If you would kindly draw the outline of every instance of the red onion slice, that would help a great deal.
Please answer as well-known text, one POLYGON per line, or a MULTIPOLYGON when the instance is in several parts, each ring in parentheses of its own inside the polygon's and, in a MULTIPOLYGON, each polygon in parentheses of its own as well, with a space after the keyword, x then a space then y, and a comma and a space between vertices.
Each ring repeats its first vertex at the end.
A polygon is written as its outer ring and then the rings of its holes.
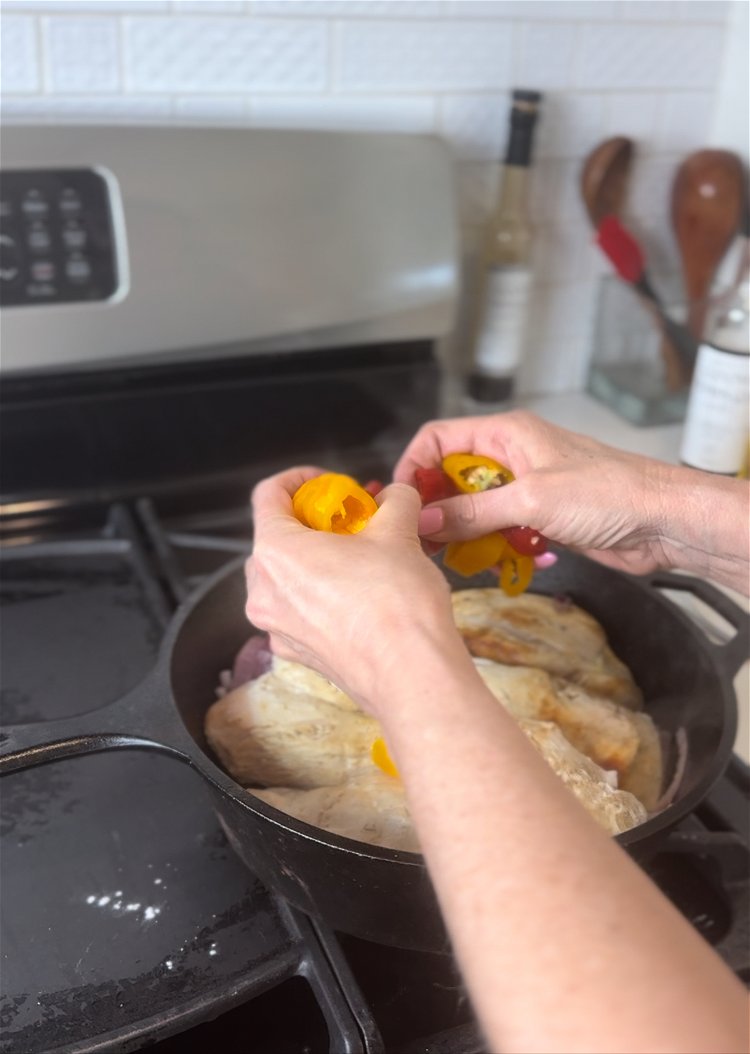
POLYGON ((270 648, 268 633, 259 633, 250 637, 237 654, 234 661, 229 689, 232 690, 257 678, 271 669, 273 658, 270 648))

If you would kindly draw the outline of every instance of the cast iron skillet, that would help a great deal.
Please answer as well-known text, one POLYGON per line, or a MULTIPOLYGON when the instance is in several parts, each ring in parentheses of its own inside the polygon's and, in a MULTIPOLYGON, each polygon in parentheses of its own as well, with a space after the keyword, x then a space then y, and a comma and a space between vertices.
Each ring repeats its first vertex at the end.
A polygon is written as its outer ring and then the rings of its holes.
MULTIPOLYGON (((244 614, 245 590, 241 559, 225 567, 181 606, 168 630, 154 671, 128 695, 100 709, 60 720, 7 727, 0 739, 0 775, 67 757, 115 748, 155 749, 174 755, 192 765, 207 781, 221 822, 236 853, 265 883, 304 911, 326 920, 333 928, 385 944, 421 950, 446 950, 447 940, 423 859, 417 854, 374 847, 322 831, 290 817, 258 799, 234 782, 215 762, 204 740, 203 721, 221 670, 231 666, 233 658, 250 633, 244 614)), ((633 672, 656 724, 666 730, 687 729, 690 759, 676 799, 667 810, 617 839, 642 862, 657 849, 669 829, 699 803, 728 765, 736 730, 736 706, 732 677, 748 654, 750 619, 721 592, 694 579, 665 574, 643 579, 630 577, 564 551, 554 567, 537 576, 534 587, 548 594, 564 594, 596 617, 604 625, 613 648, 633 672), (688 591, 700 598, 736 628, 736 636, 725 646, 715 646, 676 606, 659 592, 660 587, 688 591)), ((453 588, 490 585, 497 581, 485 574, 472 579, 451 578, 453 588)))

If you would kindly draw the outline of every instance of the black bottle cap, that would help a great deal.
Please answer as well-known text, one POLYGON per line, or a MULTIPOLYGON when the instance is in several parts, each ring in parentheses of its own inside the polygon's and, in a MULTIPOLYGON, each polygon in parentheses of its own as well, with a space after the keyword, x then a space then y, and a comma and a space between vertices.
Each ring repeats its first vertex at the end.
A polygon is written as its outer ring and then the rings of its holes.
POLYGON ((510 402, 514 393, 514 381, 512 377, 496 377, 472 372, 467 379, 467 394, 478 403, 503 403, 510 402))
POLYGON ((504 164, 522 167, 530 166, 531 158, 532 138, 542 96, 540 92, 534 90, 516 89, 512 93, 512 105, 510 115, 510 132, 504 164))

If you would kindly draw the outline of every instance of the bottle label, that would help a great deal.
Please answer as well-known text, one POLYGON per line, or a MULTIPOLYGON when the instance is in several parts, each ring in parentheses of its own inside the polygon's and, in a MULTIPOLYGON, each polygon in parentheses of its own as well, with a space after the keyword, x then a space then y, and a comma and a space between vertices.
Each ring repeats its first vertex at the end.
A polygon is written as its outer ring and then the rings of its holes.
POLYGON ((686 464, 703 470, 726 474, 736 474, 742 468, 748 439, 750 404, 750 355, 723 350, 708 344, 701 344, 698 354, 687 409, 680 458, 686 464))
POLYGON ((497 269, 488 273, 484 293, 482 322, 475 353, 475 363, 479 371, 496 376, 512 373, 517 367, 522 357, 525 325, 531 290, 531 273, 523 268, 497 269))

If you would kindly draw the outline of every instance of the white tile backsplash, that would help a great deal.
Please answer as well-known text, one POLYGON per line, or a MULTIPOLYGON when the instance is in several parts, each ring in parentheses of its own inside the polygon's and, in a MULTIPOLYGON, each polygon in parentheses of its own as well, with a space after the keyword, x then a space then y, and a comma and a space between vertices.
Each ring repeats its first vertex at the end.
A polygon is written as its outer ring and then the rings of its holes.
POLYGON ((43 20, 43 26, 46 62, 45 81, 49 90, 56 93, 99 92, 116 92, 121 86, 119 32, 119 22, 111 18, 82 17, 73 19, 65 17, 51 17, 43 20))
POLYGON ((441 133, 451 144, 459 158, 470 160, 499 160, 504 150, 507 137, 507 123, 506 116, 510 101, 509 92, 476 95, 447 95, 442 98, 439 126, 441 133))
POLYGON ((604 120, 606 97, 600 94, 590 93, 552 92, 547 94, 542 107, 536 139, 536 158, 580 158, 589 152, 604 135, 605 124, 604 120))
POLYGON ((282 21, 256 22, 250 19, 210 17, 151 18, 136 17, 125 20, 124 55, 126 86, 131 91, 201 92, 276 91, 321 91, 326 84, 327 32, 324 24, 313 21, 282 21))
POLYGON ((506 23, 433 21, 425 22, 349 22, 339 24, 338 59, 334 82, 336 89, 354 91, 369 90, 440 91, 503 88, 509 85, 511 77, 511 46, 513 27, 506 23))
POLYGON ((0 83, 3 93, 18 93, 35 92, 40 88, 41 80, 37 49, 36 26, 34 18, 25 16, 4 16, 2 22, 2 32, 0 36, 0 83))
POLYGON ((558 23, 530 24, 524 27, 519 65, 515 71, 516 77, 526 86, 542 89, 563 89, 571 86, 579 29, 577 25, 558 23))
POLYGON ((657 92, 642 92, 615 93, 609 94, 605 100, 605 123, 608 128, 617 129, 617 133, 631 138, 636 143, 639 154, 646 150, 658 149, 659 145, 656 140, 656 133, 661 107, 661 97, 657 92))
POLYGON ((591 89, 694 88, 710 87, 715 83, 724 39, 721 26, 603 24, 583 26, 580 52, 576 66, 578 87, 591 89))
POLYGON ((584 157, 599 140, 619 133, 633 137, 637 151, 627 201, 627 220, 643 244, 654 276, 679 271, 669 214, 669 198, 675 171, 683 155, 706 144, 712 127, 730 17, 742 0, 307 0, 16 0, 2 4, 2 119, 7 122, 74 121, 205 124, 439 134, 451 144, 456 158, 456 184, 466 253, 475 253, 496 198, 506 138, 510 88, 539 88, 545 95, 535 142, 530 205, 537 230, 533 261, 537 306, 520 383, 524 392, 560 391, 581 386, 585 374, 597 277, 611 268, 592 244, 592 234, 580 199, 579 178, 584 157))
POLYGON ((656 149, 673 152, 680 151, 688 152, 708 139, 713 111, 714 98, 711 92, 691 92, 669 93, 662 95, 655 139, 656 149))

